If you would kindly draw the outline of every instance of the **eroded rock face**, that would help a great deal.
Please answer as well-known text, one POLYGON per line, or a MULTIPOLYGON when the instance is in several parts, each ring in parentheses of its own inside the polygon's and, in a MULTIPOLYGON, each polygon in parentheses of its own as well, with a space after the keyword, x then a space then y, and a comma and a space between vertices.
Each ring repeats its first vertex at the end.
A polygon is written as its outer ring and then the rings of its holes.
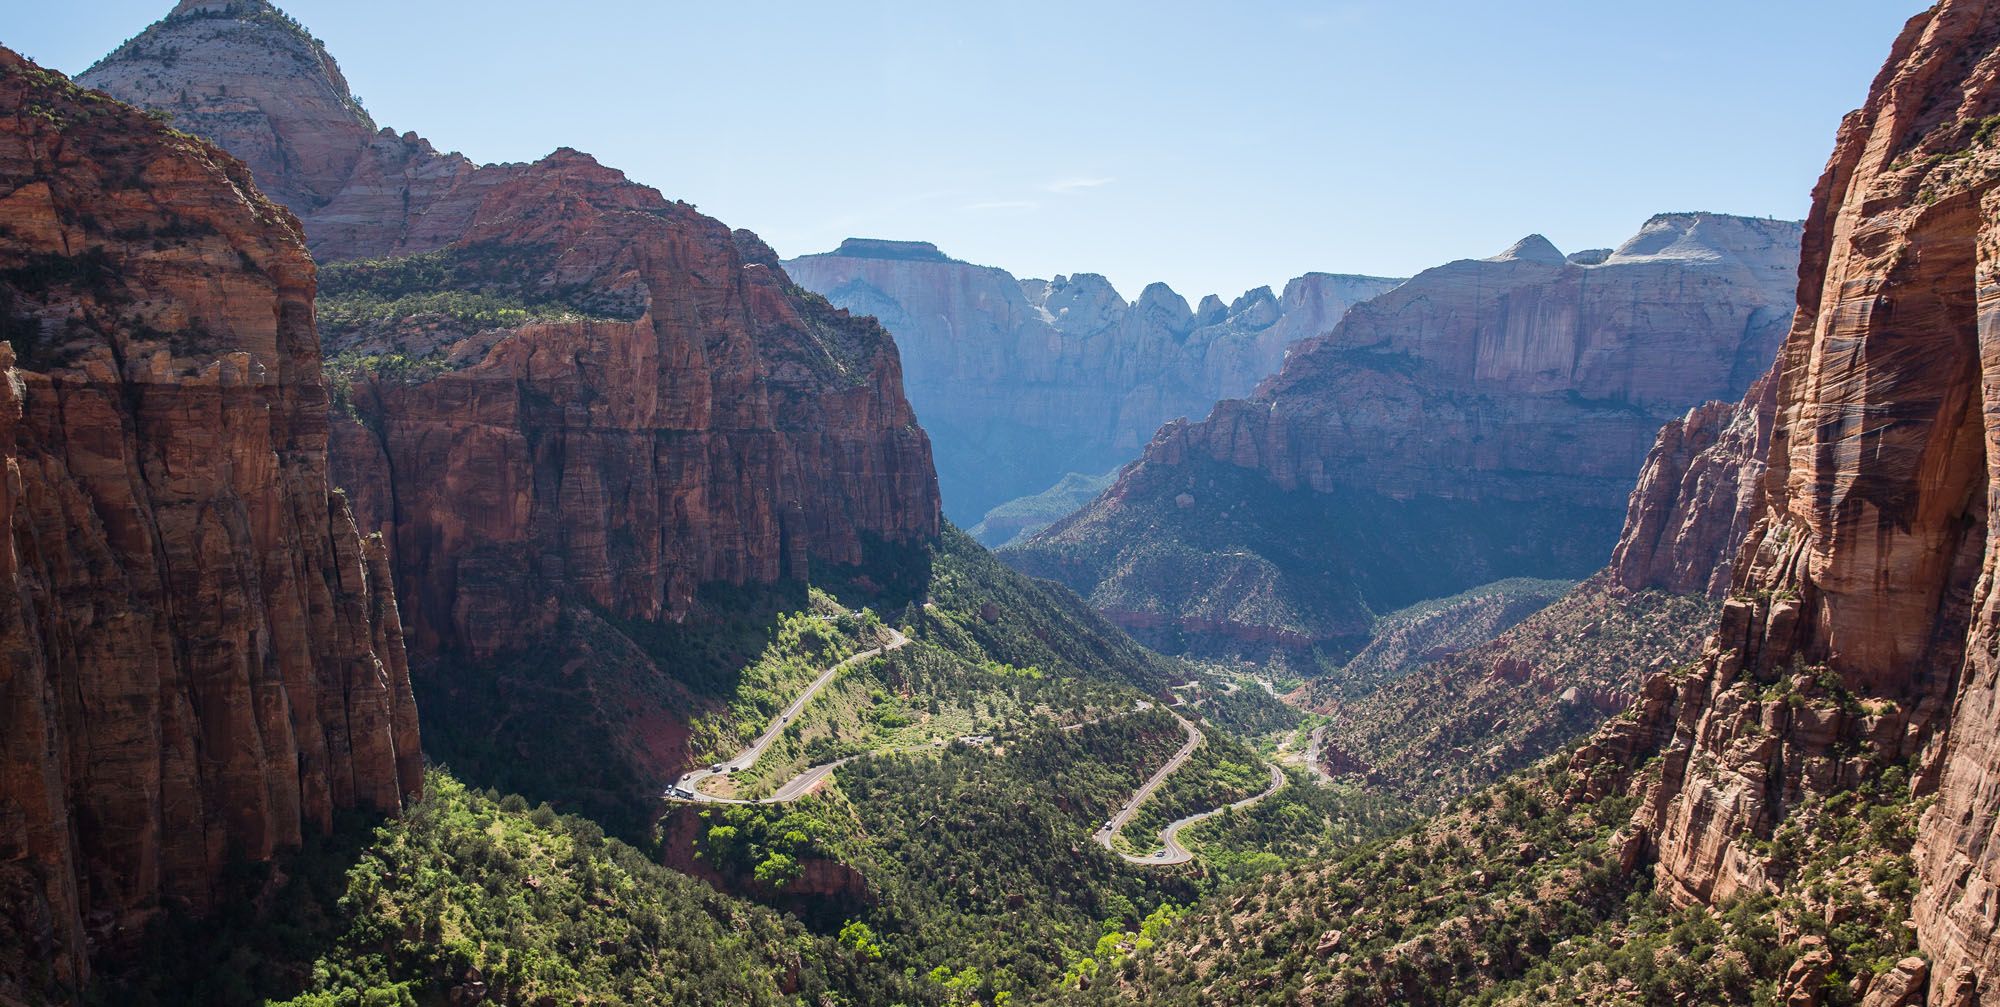
POLYGON ((896 338, 907 369, 909 396, 921 420, 939 438, 938 468, 948 510, 967 526, 1000 504, 1044 491, 1070 473, 1100 474, 1136 457, 1159 424, 1177 417, 1204 415, 1216 400, 1245 394, 1278 369, 1289 346, 1333 327, 1352 305, 1394 288, 1401 280, 1313 273, 1290 281, 1281 295, 1262 287, 1227 305, 1211 295, 1198 312, 1167 285, 1154 283, 1128 304, 1103 277, 1091 274, 1020 280, 1002 270, 953 260, 928 243, 850 239, 835 252, 792 259, 784 265, 801 285, 858 314, 876 315, 896 338))
POLYGON ((1929 1004, 1984 1003, 2000 998, 2000 932, 1995 932, 2000 795, 2000 614, 1991 523, 1996 447, 1987 419, 1995 413, 1994 277, 2000 242, 2000 152, 1991 127, 2000 111, 2000 7, 1980 0, 1945 0, 1907 26, 1864 108, 1846 119, 1807 227, 1798 319, 1779 359, 1769 471, 1718 633, 1694 674, 1650 679, 1633 719, 1606 729, 1596 751, 1660 751, 1663 774, 1643 792, 1636 833, 1657 855, 1659 885, 1682 902, 1712 902, 1780 886, 1755 843, 1820 798, 1881 781, 1910 766, 1912 797, 1936 796, 1916 835, 1915 926, 1930 965, 1913 959, 1877 980, 1867 1002, 1912 1003, 1927 983, 1929 1004))
POLYGON ((321 261, 430 251, 456 239, 493 179, 461 155, 440 153, 420 137, 378 128, 351 92, 333 57, 304 28, 265 0, 182 0, 168 16, 79 76, 78 82, 138 106, 172 113, 176 127, 210 139, 245 162, 266 192, 292 210, 304 222, 312 252, 321 261))
POLYGON ((1610 575, 1619 586, 1632 591, 1652 589, 1722 598, 1732 583, 1736 553, 1761 509, 1766 463, 1776 405, 1776 375, 1769 375, 1755 383, 1741 404, 1708 403, 1665 425, 1648 457, 1630 501, 1625 526, 1610 563, 1610 575))
POLYGON ((1768 364, 1791 319, 1799 227, 1794 223, 1696 214, 1656 217, 1615 253, 1571 261, 1537 235, 1492 258, 1443 265, 1351 310, 1331 332, 1294 348, 1281 372, 1248 399, 1221 402, 1203 423, 1169 423, 1105 497, 1009 554, 1024 570, 1065 581, 1129 624, 1177 624, 1191 636, 1255 641, 1278 633, 1316 644, 1364 636, 1376 613, 1506 576, 1580 577, 1595 571, 1618 539, 1631 487, 1661 426, 1706 399, 1737 399, 1768 364), (1160 542, 1183 542, 1185 556, 1163 553, 1160 542), (1161 505, 1186 496, 1191 506, 1161 505))
POLYGON ((381 542, 359 536, 344 497, 328 492, 326 399, 313 314, 315 271, 292 216, 257 194, 246 168, 225 154, 0 49, 0 572, 0 922, 0 999, 25 975, 64 985, 85 978, 90 949, 134 936, 146 917, 168 905, 207 909, 220 871, 233 858, 263 859, 330 825, 337 808, 393 811, 421 788, 421 754, 395 599, 381 542))
POLYGON ((909 544, 936 536, 941 522, 927 439, 902 397, 896 347, 879 327, 796 292, 768 248, 573 151, 562 151, 494 185, 453 247, 532 262, 533 282, 625 295, 635 316, 535 322, 438 347, 419 328, 379 346, 420 358, 444 354, 453 364, 428 377, 365 375, 351 387, 348 414, 335 420, 336 481, 353 489, 361 524, 392 539, 420 648, 490 655, 527 645, 557 617, 558 599, 579 598, 619 617, 656 621, 687 613, 701 584, 804 580, 812 562, 859 565, 867 538, 909 544))

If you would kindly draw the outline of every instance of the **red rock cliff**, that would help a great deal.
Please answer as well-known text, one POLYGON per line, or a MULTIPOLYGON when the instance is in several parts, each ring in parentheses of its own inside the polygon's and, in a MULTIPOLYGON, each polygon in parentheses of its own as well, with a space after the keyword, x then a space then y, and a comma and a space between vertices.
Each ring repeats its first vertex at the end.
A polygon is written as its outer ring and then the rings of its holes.
POLYGON ((1741 404, 1708 403, 1665 425, 1648 457, 1628 506, 1626 523, 1608 568, 1614 583, 1627 590, 1659 589, 1677 593, 1724 597, 1732 583, 1736 554, 1763 504, 1762 490, 1776 405, 1776 376, 1769 375, 1755 383, 1741 404))
MULTIPOLYGON (((1737 893, 1781 888, 1754 842, 1812 803, 1907 764, 1915 796, 1936 795, 1919 828, 1914 913, 1919 945, 1930 957, 1928 1003, 1961 1007, 2000 1001, 2000 785, 2000 602, 1991 521, 1997 477, 1992 417, 2000 414, 2000 350, 1995 350, 2000 243, 2000 5, 1985 0, 1945 0, 1907 26, 1865 106, 1845 121, 1808 224, 1797 320, 1780 357, 1768 477, 1719 632, 1693 675, 1649 679, 1635 720, 1610 727, 1594 750, 1659 750, 1665 773, 1645 792, 1634 835, 1657 853, 1661 888, 1683 901, 1719 902, 1737 893)), ((1901 970, 1897 988, 1868 1003, 1908 1003, 1903 987, 1923 985, 1923 971, 1901 970)))
POLYGON ((539 322, 438 346, 423 332, 397 332, 364 348, 448 356, 453 365, 427 379, 365 377, 351 391, 353 418, 337 419, 336 480, 354 491, 362 525, 390 536, 421 645, 488 655, 525 646, 555 618, 557 597, 576 597, 622 617, 655 621, 687 613, 703 583, 761 583, 805 578, 812 563, 859 564, 866 538, 915 543, 937 535, 941 523, 927 440, 902 395, 895 345, 880 328, 797 292, 763 244, 569 150, 511 174, 491 189, 453 250, 531 259, 537 284, 584 288, 624 303, 634 316, 539 322))
POLYGON ((315 270, 291 216, 256 193, 246 168, 225 154, 0 49, 0 584, 0 1000, 10 980, 64 984, 83 978, 92 947, 134 935, 142 919, 166 905, 206 908, 218 873, 232 857, 264 858, 329 825, 337 808, 395 809, 421 786, 421 756, 398 619, 381 542, 363 539, 326 477, 327 413, 313 309, 315 270))
POLYGON ((796 287, 765 245, 569 149, 532 164, 479 165, 434 156, 420 138, 375 132, 323 47, 264 0, 189 0, 81 78, 242 153, 263 185, 292 199, 322 265, 321 325, 334 385, 331 468, 363 527, 389 542, 434 753, 507 789, 533 789, 546 780, 506 774, 555 766, 603 777, 562 780, 560 799, 615 793, 645 801, 686 762, 686 722, 708 702, 686 684, 713 669, 659 660, 659 636, 694 610, 700 586, 802 580, 813 565, 856 565, 873 543, 913 544, 934 538, 942 525, 928 439, 904 398, 898 350, 885 332, 796 287))

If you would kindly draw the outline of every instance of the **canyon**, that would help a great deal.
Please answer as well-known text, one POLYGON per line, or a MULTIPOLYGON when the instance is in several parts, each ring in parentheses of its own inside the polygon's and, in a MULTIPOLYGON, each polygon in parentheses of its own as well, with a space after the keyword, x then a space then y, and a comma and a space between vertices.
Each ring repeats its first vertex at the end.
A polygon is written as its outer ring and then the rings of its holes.
POLYGON ((1792 314, 1800 228, 1795 223, 1706 214, 1656 216, 1619 249, 1565 255, 1536 235, 1495 257, 1439 266, 1351 310, 1330 332, 1300 344, 1251 398, 1222 401, 1203 422, 1169 422, 1098 501, 1004 554, 1021 570, 1068 584, 1142 638, 1170 650, 1342 652, 1364 644, 1376 615, 1505 577, 1581 578, 1598 568, 1619 538, 1631 490, 1661 427, 1709 399, 1738 400, 1767 368, 1792 314))
POLYGON ((375 124, 320 41, 265 0, 188 0, 73 82, 0 48, 0 1006, 89 1002, 396 1003, 1313 1004, 1780 1003, 1790 1007, 1976 1007, 2000 996, 2000 559, 1995 558, 2000 222, 2000 1, 1943 0, 1908 22, 1861 109, 1846 117, 1804 223, 1700 213, 1659 214, 1620 247, 1565 254, 1542 236, 1401 280, 1319 274, 1196 307, 1158 283, 1129 304, 1099 275, 1022 280, 921 243, 860 239, 796 260, 570 147, 529 163, 483 165, 375 124), (682 770, 741 798, 818 766, 773 804, 660 801, 682 770), (1125 822, 1169 825, 1166 856, 1113 855, 1125 822), (946 518, 983 519, 987 552, 946 518))
MULTIPOLYGON (((1401 279, 1312 273, 1288 281, 1281 294, 1261 287, 1227 303, 1211 293, 1194 306, 1165 284, 1151 284, 1128 304, 1103 276, 1089 273, 1020 280, 1002 270, 952 259, 931 243, 850 239, 833 252, 790 259, 784 267, 797 282, 843 308, 878 318, 895 338, 903 356, 909 398, 937 447, 937 466, 947 512, 961 525, 974 526, 996 507, 1049 490, 1068 476, 1093 477, 1135 459, 1158 426, 1177 417, 1203 417, 1217 400, 1246 394, 1278 368, 1290 346, 1332 328, 1353 305, 1397 287, 1401 279)), ((995 533, 1010 522, 996 515, 995 533)))
POLYGON ((383 541, 358 529, 347 499, 328 483, 328 400, 313 323, 314 267, 293 217, 258 194, 245 167, 216 149, 0 49, 0 107, 20 112, 0 118, 0 333, 0 460, 0 708, 8 712, 0 748, 0 1000, 81 987, 95 951, 130 946, 157 916, 212 907, 226 867, 296 848, 347 808, 393 813, 422 791, 422 757, 399 615, 383 541))

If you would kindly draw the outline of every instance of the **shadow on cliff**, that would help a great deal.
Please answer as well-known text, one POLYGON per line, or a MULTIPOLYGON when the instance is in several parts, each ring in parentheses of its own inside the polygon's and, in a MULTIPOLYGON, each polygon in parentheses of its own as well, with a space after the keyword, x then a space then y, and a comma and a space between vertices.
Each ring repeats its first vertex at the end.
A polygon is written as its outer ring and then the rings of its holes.
POLYGON ((310 979, 313 965, 335 951, 349 924, 339 900, 348 892, 349 878, 385 820, 378 814, 351 811, 338 813, 331 834, 309 836, 303 848, 262 863, 235 858, 214 883, 214 909, 199 917, 180 909, 166 909, 141 931, 119 934, 103 944, 94 984, 81 1002, 92 1007, 249 1007, 296 996, 310 979))

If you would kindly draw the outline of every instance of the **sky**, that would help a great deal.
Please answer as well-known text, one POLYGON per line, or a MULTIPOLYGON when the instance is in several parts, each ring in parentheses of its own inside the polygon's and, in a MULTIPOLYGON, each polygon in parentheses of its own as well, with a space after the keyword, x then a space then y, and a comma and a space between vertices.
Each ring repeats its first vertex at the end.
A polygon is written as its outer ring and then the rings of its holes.
MULTIPOLYGON (((571 145, 734 226, 754 229, 786 257, 829 250, 849 235, 934 242, 951 256, 1032 276, 1102 272, 1128 297, 1161 280, 1188 297, 1235 294, 1312 270, 1403 276, 1452 259, 1492 255, 1528 233, 1544 233, 1566 251, 1619 244, 1655 212, 1693 210, 1802 218, 1843 114, 1860 103, 1904 20, 1928 6, 1919 0, 1513 0, 1288 0, 972 3, 839 0, 696 3, 672 0, 279 0, 326 43, 376 120, 484 162, 530 160, 571 145)), ((72 75, 171 9, 172 0, 0 0, 0 43, 72 75)))

